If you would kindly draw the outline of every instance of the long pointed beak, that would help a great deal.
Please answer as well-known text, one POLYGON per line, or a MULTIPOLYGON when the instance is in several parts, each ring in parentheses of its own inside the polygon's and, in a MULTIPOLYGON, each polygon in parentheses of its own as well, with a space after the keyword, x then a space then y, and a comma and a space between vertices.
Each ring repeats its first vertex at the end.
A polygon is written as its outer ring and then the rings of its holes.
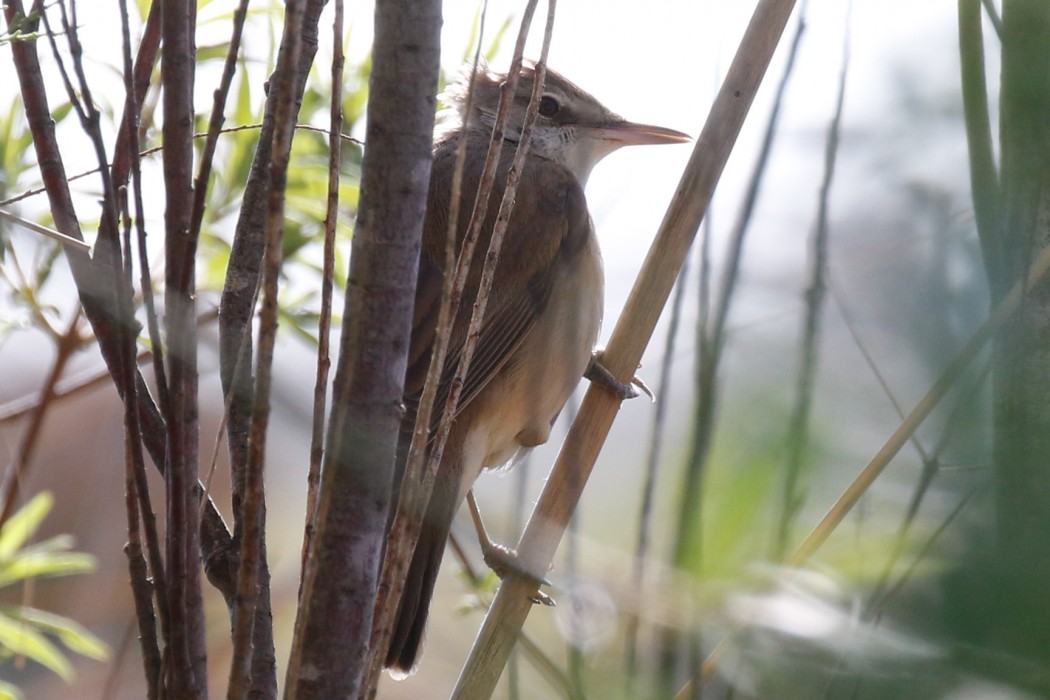
POLYGON ((612 141, 622 145, 650 145, 684 143, 692 140, 689 135, 669 128, 626 121, 619 121, 587 127, 587 131, 595 138, 612 141))

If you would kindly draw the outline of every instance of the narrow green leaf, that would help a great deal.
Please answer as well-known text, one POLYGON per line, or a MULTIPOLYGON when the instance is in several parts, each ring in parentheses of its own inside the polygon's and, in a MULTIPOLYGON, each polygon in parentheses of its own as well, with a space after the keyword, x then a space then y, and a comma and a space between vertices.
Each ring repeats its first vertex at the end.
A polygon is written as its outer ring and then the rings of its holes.
POLYGON ((234 115, 234 120, 237 125, 244 125, 254 122, 251 106, 251 90, 250 73, 247 69, 246 62, 240 61, 241 77, 238 87, 234 115))
POLYGON ((40 630, 55 636, 70 650, 84 656, 102 661, 107 659, 110 651, 108 646, 98 637, 91 633, 88 629, 71 619, 31 607, 23 607, 18 610, 22 618, 27 620, 40 630))
POLYGON ((53 506, 53 496, 47 492, 41 492, 15 513, 0 529, 0 562, 9 557, 17 550, 35 533, 44 518, 53 506))
POLYGON ((48 668, 65 680, 70 681, 73 677, 72 666, 58 648, 37 631, 27 622, 14 619, 0 613, 0 645, 15 654, 24 656, 48 668))
POLYGON ((65 576, 93 571, 96 564, 95 558, 88 554, 72 552, 62 553, 37 552, 26 556, 19 556, 8 562, 0 570, 0 586, 7 585, 13 582, 35 577, 52 577, 65 576))
POLYGON ((24 696, 19 688, 14 685, 1 680, 0 681, 0 700, 24 700, 24 696))

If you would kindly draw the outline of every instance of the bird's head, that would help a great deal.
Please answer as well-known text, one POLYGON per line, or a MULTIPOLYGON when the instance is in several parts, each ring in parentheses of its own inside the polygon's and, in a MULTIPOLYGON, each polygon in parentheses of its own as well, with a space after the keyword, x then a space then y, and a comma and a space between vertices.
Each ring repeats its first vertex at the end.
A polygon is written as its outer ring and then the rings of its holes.
MULTIPOLYGON (((630 122, 607 108, 593 96, 553 70, 547 69, 530 146, 531 152, 565 165, 583 185, 595 164, 614 150, 627 145, 665 144, 686 142, 691 138, 684 133, 667 128, 630 122)), ((482 130, 486 135, 490 133, 496 118, 501 86, 506 79, 506 74, 495 73, 482 66, 478 68, 469 117, 465 114, 470 73, 469 67, 459 82, 450 86, 441 99, 455 109, 463 128, 482 130)), ((527 109, 537 75, 533 65, 522 68, 515 96, 505 127, 505 139, 514 143, 520 139, 527 109)))

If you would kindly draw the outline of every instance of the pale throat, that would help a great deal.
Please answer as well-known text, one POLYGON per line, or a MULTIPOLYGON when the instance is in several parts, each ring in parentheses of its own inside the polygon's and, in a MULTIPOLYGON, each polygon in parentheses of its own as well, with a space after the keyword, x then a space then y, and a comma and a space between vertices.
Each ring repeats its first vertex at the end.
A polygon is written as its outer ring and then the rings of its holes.
POLYGON ((550 128, 535 128, 530 145, 530 150, 537 155, 554 161, 566 167, 577 179, 581 187, 585 187, 593 167, 603 158, 622 145, 612 140, 593 138, 570 127, 550 128))

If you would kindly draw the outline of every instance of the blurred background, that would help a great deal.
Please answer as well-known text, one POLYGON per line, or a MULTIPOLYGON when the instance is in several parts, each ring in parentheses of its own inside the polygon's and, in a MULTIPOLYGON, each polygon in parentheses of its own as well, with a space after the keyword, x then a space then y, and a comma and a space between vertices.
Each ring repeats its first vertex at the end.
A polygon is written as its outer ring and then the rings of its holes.
MULTIPOLYGON (((784 565, 790 554, 910 411, 987 314, 987 292, 971 205, 955 3, 811 0, 798 6, 722 180, 683 277, 638 372, 658 394, 624 403, 550 578, 558 608, 534 610, 524 630, 535 650, 516 653, 496 697, 671 698, 715 648, 718 673, 710 692, 762 698, 1030 698, 1001 669, 1030 672, 1021 660, 1005 660, 970 627, 969 564, 989 536, 991 435, 986 358, 979 358, 819 552, 801 568, 784 565), (724 293, 735 250, 740 262, 730 294, 724 293)), ((50 491, 56 500, 37 537, 67 533, 98 562, 95 571, 0 589, 5 604, 31 603, 77 621, 110 647, 105 661, 67 652, 72 671, 64 680, 35 662, 0 658, 0 679, 19 685, 27 698, 141 698, 141 670, 124 554, 122 409, 90 341, 68 361, 39 438, 23 494, 50 491)), ((697 134, 751 12, 753 3, 561 0, 548 63, 626 118, 697 134)), ((290 181, 285 279, 267 479, 270 557, 279 661, 286 659, 297 591, 312 399, 325 153, 324 135, 298 132, 290 181)), ((65 329, 76 301, 65 261, 29 233, 0 224, 6 253, 0 262, 0 461, 12 459, 26 430, 28 411, 54 362, 56 346, 39 319, 65 329)), ((692 149, 683 145, 619 151, 600 163, 586 191, 605 257, 607 293, 603 340, 613 327, 692 149)), ((446 556, 420 671, 405 682, 383 681, 380 698, 447 697, 494 588, 466 582, 458 558, 446 556)), ((255 133, 246 130, 223 137, 201 247, 199 312, 214 310, 255 133)), ((475 489, 490 529, 513 545, 563 438, 570 406, 549 442, 518 470, 484 476, 475 489)), ((281 27, 280 2, 254 4, 226 125, 258 122, 281 27)), ((115 8, 106 3, 79 16, 87 70, 111 129, 123 97, 115 8)), ((39 185, 13 78, 2 80, 0 200, 39 185)), ((363 138, 372 6, 348 5, 345 115, 350 135, 363 138)), ((200 3, 198 114, 206 115, 228 37, 230 2, 200 3)), ((215 329, 207 319, 201 326, 201 459, 214 452, 222 412, 215 329)), ((445 9, 442 64, 448 77, 457 74, 478 37, 478 4, 452 1, 445 9)), ((493 69, 507 68, 521 3, 491 0, 481 43, 493 69)), ((326 127, 331 36, 325 30, 300 122, 326 127)), ((338 276, 345 277, 361 149, 345 148, 338 276)), ((229 636, 223 601, 210 590, 213 693, 225 688, 229 636)), ((57 119, 70 173, 91 169, 91 153, 74 119, 57 119)), ((98 219, 96 178, 74 182, 85 231, 98 219)), ((994 118, 999 43, 986 25, 989 88, 994 118)), ((38 195, 7 206, 23 217, 47 221, 46 200, 38 195)), ((220 447, 212 492, 228 514, 225 449, 220 447)), ((458 535, 474 568, 482 566, 465 512, 458 535)), ((159 263, 163 193, 158 187, 150 232, 159 263)), ((159 183, 160 158, 144 159, 147 178, 159 183)), ((61 85, 53 80, 52 106, 65 102, 61 85)), ((539 55, 538 28, 525 55, 539 55)))

